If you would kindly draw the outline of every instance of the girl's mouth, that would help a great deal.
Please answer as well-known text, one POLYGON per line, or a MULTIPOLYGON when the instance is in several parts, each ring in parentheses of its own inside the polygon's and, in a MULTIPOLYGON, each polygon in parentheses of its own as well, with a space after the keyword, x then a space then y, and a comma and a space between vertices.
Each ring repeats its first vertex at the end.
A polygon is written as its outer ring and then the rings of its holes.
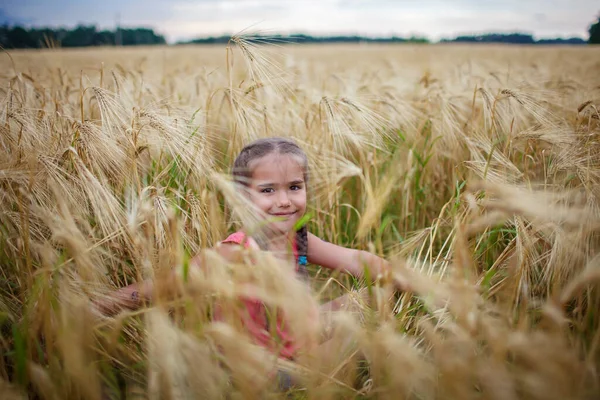
POLYGON ((292 215, 296 214, 296 211, 292 212, 278 213, 270 213, 270 215, 281 217, 291 216, 292 215))

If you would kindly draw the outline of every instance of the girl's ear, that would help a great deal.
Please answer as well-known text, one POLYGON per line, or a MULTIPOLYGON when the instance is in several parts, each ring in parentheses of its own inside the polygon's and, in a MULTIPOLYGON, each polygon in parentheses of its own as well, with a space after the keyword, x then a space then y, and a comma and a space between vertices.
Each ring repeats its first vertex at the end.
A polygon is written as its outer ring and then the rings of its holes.
POLYGON ((249 181, 245 184, 239 184, 238 188, 246 198, 250 199, 252 190, 251 181, 249 181))

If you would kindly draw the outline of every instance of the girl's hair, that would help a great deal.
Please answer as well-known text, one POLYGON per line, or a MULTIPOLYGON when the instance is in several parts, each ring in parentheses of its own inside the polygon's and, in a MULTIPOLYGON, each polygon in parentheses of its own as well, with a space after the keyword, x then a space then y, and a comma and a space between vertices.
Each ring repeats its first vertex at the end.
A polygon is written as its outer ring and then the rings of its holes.
MULTIPOLYGON (((289 155, 295 157, 300 164, 303 170, 305 183, 308 184, 308 160, 304 151, 291 139, 279 137, 271 137, 256 140, 243 148, 235 160, 233 166, 232 174, 235 182, 242 185, 247 186, 252 176, 252 163, 257 160, 267 155, 272 154, 289 155)), ((304 224, 296 233, 296 243, 298 254, 299 271, 303 277, 307 275, 306 265, 307 261, 308 243, 307 228, 304 224)))

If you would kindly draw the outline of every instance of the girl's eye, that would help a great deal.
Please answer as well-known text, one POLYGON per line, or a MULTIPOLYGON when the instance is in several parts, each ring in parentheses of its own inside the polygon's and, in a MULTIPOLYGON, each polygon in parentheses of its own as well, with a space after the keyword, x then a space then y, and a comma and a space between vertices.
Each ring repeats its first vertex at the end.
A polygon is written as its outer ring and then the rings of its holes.
POLYGON ((300 186, 296 185, 292 185, 290 188, 290 190, 295 191, 300 190, 303 188, 300 186))
POLYGON ((262 190, 261 188, 261 193, 273 193, 274 191, 274 189, 272 188, 263 188, 262 190))

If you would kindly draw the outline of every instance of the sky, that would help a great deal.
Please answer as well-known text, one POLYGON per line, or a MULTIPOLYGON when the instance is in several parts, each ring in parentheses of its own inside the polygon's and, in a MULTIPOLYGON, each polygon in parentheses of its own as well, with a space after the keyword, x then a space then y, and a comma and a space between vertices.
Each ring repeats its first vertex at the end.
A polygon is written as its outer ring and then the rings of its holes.
POLYGON ((237 33, 243 30, 260 31, 267 33, 306 33, 316 35, 345 34, 358 34, 368 36, 401 36, 420 35, 435 40, 466 34, 493 32, 520 32, 532 34, 537 38, 554 37, 588 37, 587 29, 600 16, 600 2, 596 0, 101 0, 0 0, 0 24, 18 24, 28 26, 72 27, 78 24, 95 25, 101 29, 114 29, 118 20, 123 27, 152 27, 170 42, 206 36, 237 33))

